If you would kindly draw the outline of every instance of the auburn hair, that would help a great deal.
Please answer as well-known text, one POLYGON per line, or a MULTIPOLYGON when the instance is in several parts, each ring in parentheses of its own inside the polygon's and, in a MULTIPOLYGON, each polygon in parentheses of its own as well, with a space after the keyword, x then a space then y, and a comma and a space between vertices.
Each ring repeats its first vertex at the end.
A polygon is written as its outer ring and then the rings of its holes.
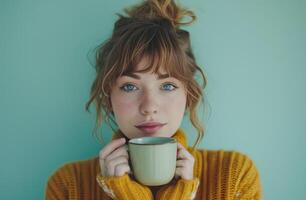
POLYGON ((180 7, 172 0, 148 0, 134 6, 125 9, 126 16, 117 13, 119 18, 115 23, 111 37, 97 47, 95 68, 96 72, 96 77, 91 86, 90 97, 86 105, 86 109, 89 113, 89 106, 94 102, 96 110, 96 124, 93 132, 97 139, 102 142, 102 135, 97 131, 102 124, 103 119, 115 132, 115 130, 110 123, 117 123, 114 119, 114 114, 111 109, 110 94, 111 88, 115 83, 117 78, 126 73, 135 72, 146 72, 151 71, 158 74, 161 67, 172 77, 174 77, 183 83, 187 92, 186 112, 188 111, 190 120, 192 124, 197 130, 198 136, 192 148, 197 146, 203 138, 204 132, 204 128, 197 114, 197 107, 200 101, 204 103, 204 96, 203 91, 207 84, 207 79, 203 71, 197 64, 191 48, 189 32, 180 28, 181 25, 188 25, 192 23, 196 20, 195 14, 191 11, 180 7), (148 66, 144 69, 139 71, 135 71, 135 67, 145 56, 148 66), (195 79, 196 72, 200 72, 203 82, 202 88, 195 79), (183 17, 189 17, 190 21, 182 22, 183 17))

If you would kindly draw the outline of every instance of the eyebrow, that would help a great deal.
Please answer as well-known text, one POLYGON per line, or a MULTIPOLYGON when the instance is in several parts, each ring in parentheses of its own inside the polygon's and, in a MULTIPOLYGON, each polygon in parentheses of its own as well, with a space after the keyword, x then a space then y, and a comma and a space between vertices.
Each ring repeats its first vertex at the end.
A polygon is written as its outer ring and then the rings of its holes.
MULTIPOLYGON (((122 76, 127 76, 135 79, 139 79, 137 80, 141 79, 140 76, 136 75, 138 74, 132 73, 123 73, 122 76)), ((158 80, 163 79, 169 78, 171 76, 168 74, 160 74, 162 75, 158 75, 158 80)))

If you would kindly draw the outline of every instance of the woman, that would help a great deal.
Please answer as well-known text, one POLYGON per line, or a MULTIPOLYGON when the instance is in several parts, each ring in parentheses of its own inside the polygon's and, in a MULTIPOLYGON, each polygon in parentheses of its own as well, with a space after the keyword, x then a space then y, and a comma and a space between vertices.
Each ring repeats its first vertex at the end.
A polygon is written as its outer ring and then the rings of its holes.
POLYGON ((49 178, 46 193, 46 199, 120 199, 125 200, 136 199, 158 199, 162 200, 183 199, 261 199, 261 189, 259 175, 254 164, 247 156, 237 152, 217 151, 212 151, 196 148, 203 137, 204 129, 198 119, 196 111, 197 105, 203 98, 202 90, 206 87, 207 80, 202 70, 197 65, 190 44, 189 33, 179 27, 183 25, 191 24, 196 18, 193 12, 180 7, 172 0, 149 0, 126 10, 127 16, 120 15, 115 24, 111 38, 100 47, 97 53, 96 67, 97 75, 91 89, 91 97, 86 106, 88 111, 91 103, 95 102, 97 112, 96 131, 104 119, 111 127, 111 121, 118 125, 118 130, 112 128, 114 133, 112 141, 102 149, 97 157, 87 160, 67 164, 61 167, 49 178), (174 137, 178 142, 178 148, 175 177, 171 182, 165 185, 151 187, 143 185, 134 179, 129 162, 129 156, 126 146, 128 139, 146 136, 174 137), (187 135, 180 127, 184 114, 189 114, 191 123, 198 130, 198 137, 193 147, 188 147, 187 135), (204 83, 202 89, 195 79, 196 72, 200 72, 204 83), (190 17, 191 21, 182 23, 183 17, 190 17))

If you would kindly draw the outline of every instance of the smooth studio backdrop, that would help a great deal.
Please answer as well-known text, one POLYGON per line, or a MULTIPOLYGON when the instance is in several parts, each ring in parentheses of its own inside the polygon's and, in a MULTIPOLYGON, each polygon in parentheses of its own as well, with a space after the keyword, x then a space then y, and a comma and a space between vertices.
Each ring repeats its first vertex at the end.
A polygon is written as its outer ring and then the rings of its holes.
MULTIPOLYGON (((193 49, 199 64, 207 72, 208 80, 206 95, 211 108, 205 117, 206 134, 200 148, 234 150, 245 153, 253 159, 260 173, 263 187, 264 199, 306 199, 305 187, 306 175, 306 133, 306 55, 306 1, 298 0, 225 0, 221 1, 209 0, 181 0, 182 4, 195 11, 199 19, 192 27, 184 27, 190 31, 193 49)), ((116 16, 115 12, 122 12, 122 8, 140 1, 126 0, 90 0, 86 1, 64 0, 0 0, 0 164, 0 199, 43 199, 47 179, 56 169, 65 163, 80 160, 85 160, 97 155, 101 147, 91 135, 95 118, 94 108, 91 113, 85 112, 85 104, 89 97, 89 90, 95 74, 92 64, 94 48, 110 36, 116 16)), ((190 137, 190 145, 194 142, 196 132, 185 117, 182 127, 186 129, 190 137)), ((108 134, 104 137, 108 142, 111 137, 111 130, 106 126, 101 128, 108 134)))

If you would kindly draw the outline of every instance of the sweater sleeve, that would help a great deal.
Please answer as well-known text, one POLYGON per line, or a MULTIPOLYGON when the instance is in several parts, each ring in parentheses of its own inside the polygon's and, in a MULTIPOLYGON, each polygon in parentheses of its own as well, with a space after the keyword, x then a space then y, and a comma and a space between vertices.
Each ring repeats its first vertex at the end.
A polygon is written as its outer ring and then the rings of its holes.
POLYGON ((195 198, 196 194, 199 184, 199 179, 197 178, 193 178, 195 179, 189 180, 179 179, 178 181, 173 184, 167 185, 160 189, 157 194, 156 199, 159 200, 173 200, 182 199, 191 200, 195 198))
POLYGON ((257 169, 254 163, 251 159, 244 155, 239 174, 235 192, 234 195, 234 199, 237 200, 261 200, 262 198, 262 189, 261 187, 259 174, 257 169))
POLYGON ((67 181, 64 177, 62 172, 61 171, 63 170, 58 170, 48 179, 45 192, 45 199, 48 200, 64 200, 68 199, 68 192, 67 185, 68 185, 67 181))
POLYGON ((135 200, 153 200, 153 196, 151 190, 146 186, 140 184, 130 178, 128 174, 126 174, 122 176, 118 176, 104 177, 99 173, 96 177, 98 183, 104 191, 110 197, 113 199, 128 200, 132 199, 135 200))

